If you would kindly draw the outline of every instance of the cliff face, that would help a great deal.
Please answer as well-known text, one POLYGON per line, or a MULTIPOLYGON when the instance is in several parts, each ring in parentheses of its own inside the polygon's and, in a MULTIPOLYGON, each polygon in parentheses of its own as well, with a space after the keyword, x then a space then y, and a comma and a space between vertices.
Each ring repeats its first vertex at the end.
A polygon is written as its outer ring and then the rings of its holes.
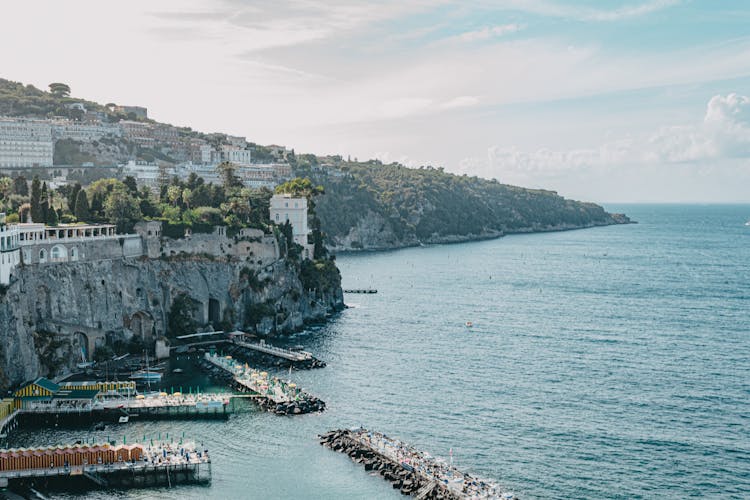
POLYGON ((218 323, 226 327, 256 330, 262 333, 291 331, 300 328, 306 321, 319 320, 344 306, 338 271, 325 289, 305 290, 300 277, 299 263, 280 259, 268 265, 253 265, 246 262, 183 254, 173 258, 150 259, 146 257, 28 266, 17 269, 16 280, 6 289, 0 309, 0 388, 6 388, 38 376, 54 376, 69 370, 81 359, 81 344, 88 350, 128 342, 135 338, 151 346, 156 337, 166 333, 170 309, 178 297, 187 298, 192 317, 199 330, 210 329, 218 323))

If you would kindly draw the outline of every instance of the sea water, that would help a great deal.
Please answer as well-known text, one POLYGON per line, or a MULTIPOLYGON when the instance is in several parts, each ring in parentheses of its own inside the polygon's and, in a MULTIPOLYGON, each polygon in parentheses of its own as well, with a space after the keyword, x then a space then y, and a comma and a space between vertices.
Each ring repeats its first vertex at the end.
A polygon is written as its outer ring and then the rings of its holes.
MULTIPOLYGON (((349 307, 326 326, 300 333, 285 341, 286 345, 301 344, 329 363, 325 369, 291 373, 297 383, 329 404, 324 414, 281 417, 259 411, 250 404, 227 422, 185 421, 135 422, 96 432, 76 430, 22 431, 12 438, 12 445, 55 443, 84 438, 136 441, 170 433, 173 439, 184 435, 207 446, 214 460, 212 485, 88 494, 92 498, 130 497, 135 498, 401 498, 391 485, 350 460, 319 445, 315 436, 333 428, 363 425, 404 440, 432 454, 447 458, 451 448, 456 467, 496 480, 523 498, 747 498, 750 494, 750 226, 750 206, 625 205, 605 208, 625 212, 640 223, 555 233, 514 235, 490 241, 338 256, 345 288, 378 288, 376 295, 345 295, 349 307)), ((206 379, 185 374, 165 384, 210 386, 206 379)))

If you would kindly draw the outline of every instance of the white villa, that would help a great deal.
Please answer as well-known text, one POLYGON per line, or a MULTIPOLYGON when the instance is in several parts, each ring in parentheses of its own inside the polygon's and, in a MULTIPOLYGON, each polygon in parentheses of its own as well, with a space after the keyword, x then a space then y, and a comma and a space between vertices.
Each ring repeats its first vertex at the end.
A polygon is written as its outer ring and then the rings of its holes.
POLYGON ((313 245, 308 243, 308 236, 310 232, 308 225, 308 203, 306 197, 294 197, 290 194, 275 194, 270 201, 270 217, 273 222, 279 225, 289 221, 292 227, 294 241, 304 247, 305 257, 312 258, 313 252, 313 245))

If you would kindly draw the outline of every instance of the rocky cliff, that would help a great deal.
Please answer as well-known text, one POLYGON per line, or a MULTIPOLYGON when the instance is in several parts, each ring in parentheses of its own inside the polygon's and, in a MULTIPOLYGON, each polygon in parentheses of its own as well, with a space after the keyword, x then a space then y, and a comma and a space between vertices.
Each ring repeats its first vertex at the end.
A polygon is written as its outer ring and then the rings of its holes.
POLYGON ((608 213, 600 205, 568 199, 553 191, 523 188, 481 178, 453 175, 440 169, 426 168, 415 169, 396 164, 385 165, 375 161, 361 163, 328 158, 324 167, 316 157, 299 158, 295 168, 295 175, 309 178, 324 188, 326 194, 315 199, 316 211, 329 248, 337 251, 389 249, 423 244, 457 242, 491 238, 513 233, 555 231, 631 222, 626 215, 608 213))
POLYGON ((155 338, 166 334, 170 310, 178 298, 189 305, 189 313, 199 329, 217 327, 251 330, 261 333, 286 332, 298 329, 307 321, 319 320, 343 307, 340 279, 335 266, 327 266, 328 277, 311 285, 309 273, 303 275, 301 263, 281 258, 268 265, 259 265, 244 261, 185 254, 174 257, 154 259, 146 257, 26 266, 18 269, 14 281, 4 292, 0 307, 0 387, 6 388, 38 376, 54 376, 69 370, 81 359, 81 345, 90 351, 139 341, 148 346, 155 338))

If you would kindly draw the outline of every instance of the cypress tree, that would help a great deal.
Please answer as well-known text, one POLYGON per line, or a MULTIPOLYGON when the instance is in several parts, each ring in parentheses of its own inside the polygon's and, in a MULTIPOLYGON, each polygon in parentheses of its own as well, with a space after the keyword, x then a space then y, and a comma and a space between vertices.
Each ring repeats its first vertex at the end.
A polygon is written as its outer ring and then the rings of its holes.
POLYGON ((78 221, 88 222, 90 218, 90 213, 87 195, 85 190, 81 189, 78 193, 75 203, 74 210, 74 214, 78 221))
POLYGON ((30 206, 31 204, 30 213, 31 217, 34 222, 43 222, 43 220, 40 203, 41 201, 41 185, 38 176, 34 176, 32 183, 30 199, 30 206))
POLYGON ((50 206, 48 209, 47 218, 46 224, 50 226, 56 226, 58 223, 58 216, 57 211, 53 208, 55 207, 50 206))
POLYGON ((50 204, 48 189, 45 181, 42 184, 40 198, 40 210, 41 218, 40 222, 48 223, 50 204))
POLYGON ((69 212, 75 214, 75 208, 77 200, 78 195, 82 188, 81 183, 76 183, 71 189, 67 199, 69 212))

